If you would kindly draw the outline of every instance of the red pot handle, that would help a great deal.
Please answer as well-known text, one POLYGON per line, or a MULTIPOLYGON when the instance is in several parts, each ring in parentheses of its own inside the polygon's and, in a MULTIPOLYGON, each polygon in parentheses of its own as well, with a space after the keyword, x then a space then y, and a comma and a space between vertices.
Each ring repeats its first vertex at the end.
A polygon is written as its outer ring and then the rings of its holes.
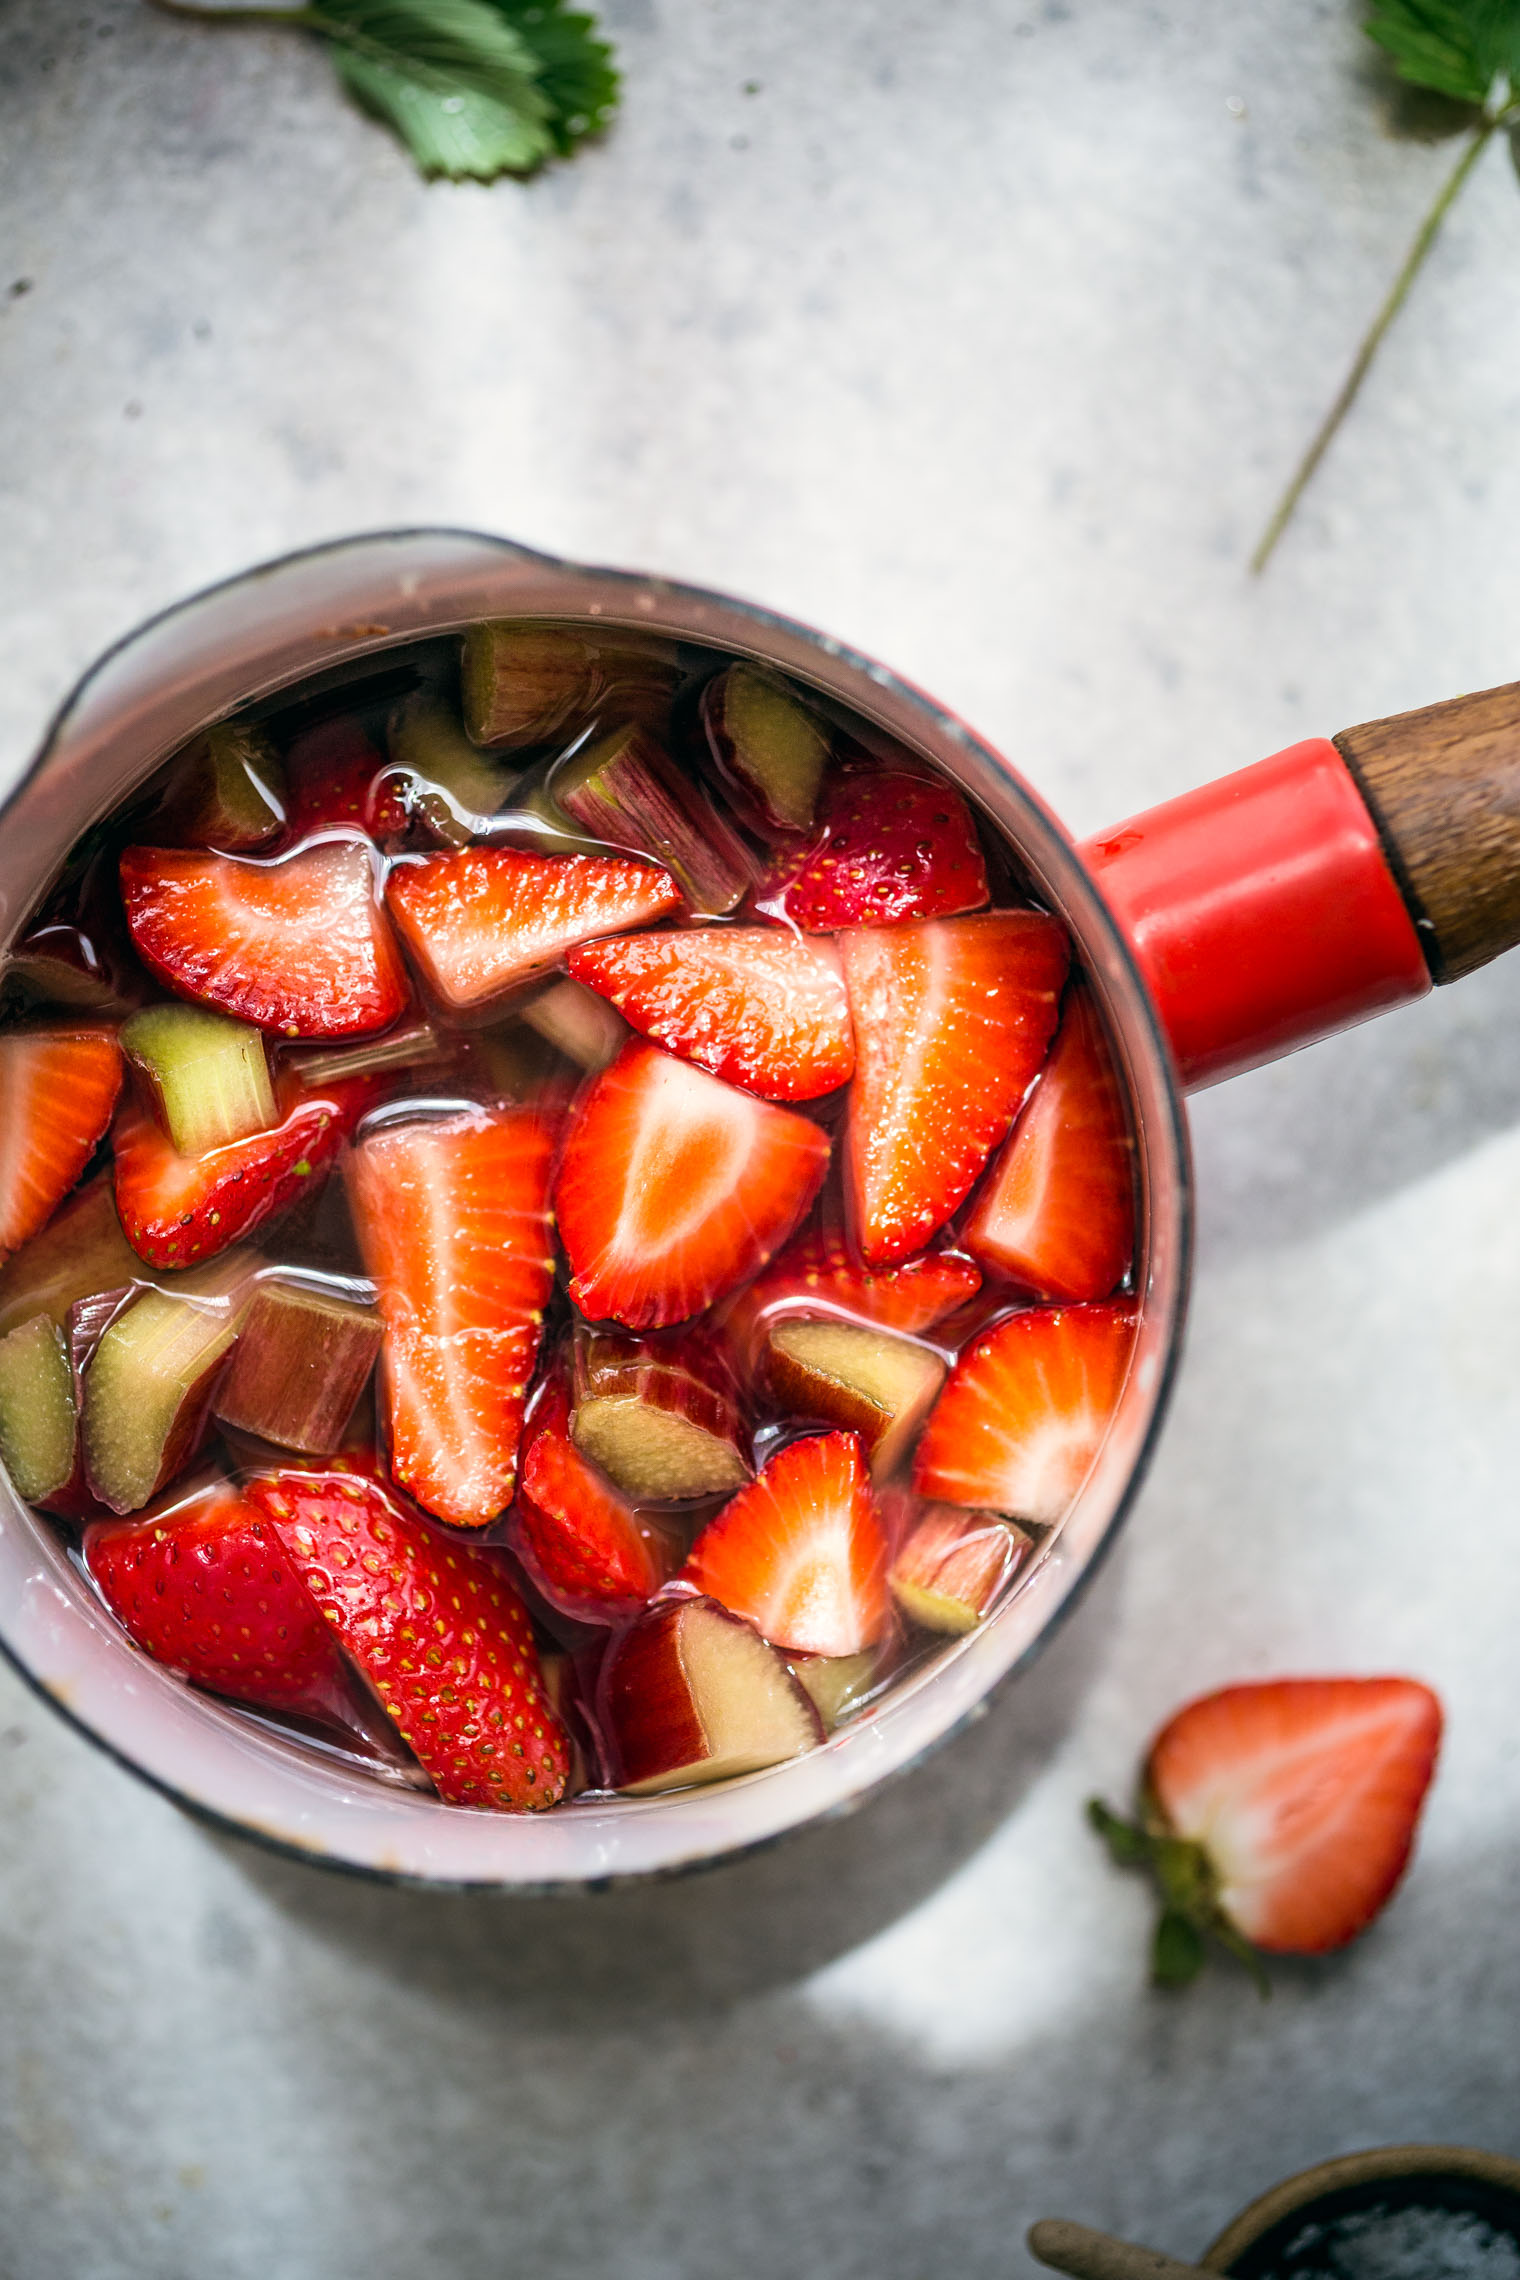
POLYGON ((1471 971, 1520 940, 1520 687, 1516 684, 1302 743, 1087 840, 1082 851, 1132 947, 1162 1014, 1185 1085, 1194 1090, 1284 1054, 1471 971))

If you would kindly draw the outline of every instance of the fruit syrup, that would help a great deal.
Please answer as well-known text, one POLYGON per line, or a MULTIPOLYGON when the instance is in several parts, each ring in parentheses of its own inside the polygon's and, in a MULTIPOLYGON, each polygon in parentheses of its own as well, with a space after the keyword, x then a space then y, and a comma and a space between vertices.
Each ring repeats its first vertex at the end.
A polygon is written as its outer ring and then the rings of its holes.
MULTIPOLYGON (((659 865, 652 848, 591 838, 553 806, 556 783, 602 729, 637 717, 698 777, 710 767, 700 717, 703 688, 738 656, 722 649, 617 634, 609 694, 515 775, 502 808, 471 811, 457 791, 391 759, 399 706, 432 700, 459 717, 457 642, 438 638, 309 678, 295 695, 240 713, 283 750, 316 731, 353 731, 380 755, 374 794, 397 793, 406 808, 396 831, 376 831, 375 896, 379 905, 387 856, 465 842, 541 854, 626 852, 659 865)), ((595 1069, 585 1041, 567 1036, 564 1021, 530 1017, 547 986, 541 976, 472 1016, 416 1002, 374 1044, 297 1045, 287 1057, 316 1077, 385 1066, 385 1046, 418 1025, 417 1051, 386 1068, 386 1102, 361 1120, 314 1190, 252 1238, 281 1275, 337 1299, 373 1304, 346 1198, 343 1164, 366 1133, 396 1119, 449 1114, 494 1099, 549 1100, 567 1109, 595 1069)), ((33 1012, 116 1018, 159 994, 133 957, 113 883, 121 850, 151 836, 172 790, 172 761, 120 810, 84 835, 19 938, 35 937, 46 960, 32 983, 24 961, 14 961, 0 992, 0 1027, 33 1012)), ((582 1774, 565 1803, 606 1801, 597 1770, 607 1762, 593 1707, 596 1670, 610 1632, 552 1607, 509 1549, 506 1514, 483 1530, 437 1529, 503 1556, 528 1607, 541 1649, 569 1678, 557 1691, 582 1774)), ((427 1780, 358 1673, 327 1719, 268 1710, 210 1694, 219 1710, 391 1784, 427 1788, 427 1780)), ((915 1627, 900 1612, 828 1730, 844 1728, 955 1650, 959 1640, 915 1627)), ((978 1293, 914 1338, 946 1363, 1029 1299, 989 1272, 978 1293)), ((927 766, 838 702, 799 692, 834 733, 831 773, 843 761, 927 766)), ((992 908, 1041 907, 1027 872, 1010 843, 973 807, 992 908)), ((218 1462, 234 1481, 294 1459, 289 1451, 222 1427, 173 1493, 218 1462)), ((778 1416, 740 1395, 755 1470, 816 1417, 778 1416)), ((891 1550, 898 1549, 923 1503, 905 1483, 912 1451, 876 1489, 891 1550)), ((723 1492, 645 1511, 686 1549, 728 1498, 723 1492)), ((796 1235, 815 1227, 846 1234, 837 1144, 822 1193, 796 1235)), ((540 1353, 562 1348, 575 1318, 560 1258, 540 1353)), ((825 1098, 787 1104, 839 1141, 847 1106, 844 1088, 825 1098)), ((1024 1522, 1033 1548, 992 1603, 994 1609, 1029 1579, 1055 1529, 1024 1522)), ((275 863, 343 827, 322 823, 239 859, 275 863)), ((374 1386, 363 1395, 344 1446, 377 1444, 374 1386)), ((76 1528, 42 1514, 62 1536, 72 1562, 92 1585, 76 1528)), ((753 921, 745 905, 701 916, 703 925, 753 921)), ((782 1301, 755 1314, 751 1335, 798 1306, 782 1301)), ((860 1320, 826 1299, 808 1304, 810 1317, 860 1320)), ((716 1300, 710 1316, 720 1326, 748 1287, 716 1300)), ((952 1249, 969 1200, 934 1241, 952 1249)), ((690 1337, 686 1324, 652 1335, 657 1346, 690 1337)), ((81 1186, 111 1160, 104 1141, 81 1186)), ((151 1287, 159 1278, 146 1266, 132 1287, 151 1287)), ((1113 1296, 1133 1294, 1132 1269, 1113 1296)))

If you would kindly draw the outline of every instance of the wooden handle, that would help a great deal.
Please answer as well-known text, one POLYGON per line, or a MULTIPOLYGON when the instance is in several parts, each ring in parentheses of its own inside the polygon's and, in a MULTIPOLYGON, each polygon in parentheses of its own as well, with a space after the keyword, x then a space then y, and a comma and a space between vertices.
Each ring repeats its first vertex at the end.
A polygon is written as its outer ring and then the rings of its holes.
POLYGON ((1415 922, 1435 981, 1452 982, 1520 942, 1520 682, 1350 729, 1333 738, 1378 827, 1390 863, 1415 922))
POLYGON ((1028 2247, 1039 2261, 1070 2276, 1070 2280, 1214 2280, 1200 2268, 1074 2222, 1053 2219, 1036 2222, 1028 2232, 1028 2247))

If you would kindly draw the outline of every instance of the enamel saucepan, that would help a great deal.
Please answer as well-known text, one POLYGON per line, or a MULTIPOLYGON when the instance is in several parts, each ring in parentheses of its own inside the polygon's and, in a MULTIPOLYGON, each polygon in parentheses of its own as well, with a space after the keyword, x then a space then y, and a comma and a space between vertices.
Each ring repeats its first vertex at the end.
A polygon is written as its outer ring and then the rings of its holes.
POLYGON ((157 618, 103 657, 69 700, 5 810, 0 833, 0 949, 9 941, 77 838, 201 726, 327 669, 491 617, 632 627, 765 660, 858 713, 953 777, 1014 842, 1041 897, 1065 920, 1101 1002, 1132 1104, 1139 1196, 1138 1336, 1124 1396, 1084 1490, 1019 1591, 990 1619, 811 1755, 741 1781, 657 1799, 590 1801, 542 1818, 466 1812, 363 1776, 196 1694, 129 1645, 51 1535, 0 1481, 0 1641, 23 1673, 85 1731, 168 1794, 220 1821, 312 1857, 391 1876, 522 1890, 578 1887, 710 1862, 852 1805, 971 1718, 1048 1633, 1110 1542, 1144 1471, 1179 1355, 1189 1269, 1190 1173, 1183 1095, 1457 978, 1520 939, 1520 686, 1307 742, 1077 845, 1010 764, 947 712, 887 670, 811 630, 740 602, 654 578, 566 564, 484 536, 424 530, 355 539, 254 570, 157 618))

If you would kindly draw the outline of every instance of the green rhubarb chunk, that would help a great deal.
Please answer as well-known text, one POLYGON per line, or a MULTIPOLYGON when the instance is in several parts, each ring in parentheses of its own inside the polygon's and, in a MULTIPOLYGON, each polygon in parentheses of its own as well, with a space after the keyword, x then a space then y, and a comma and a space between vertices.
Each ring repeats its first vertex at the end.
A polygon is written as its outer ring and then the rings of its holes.
POLYGON ((391 762, 408 776, 408 806, 444 844, 464 846, 483 832, 516 784, 519 772, 503 764, 468 738, 455 711, 434 690, 416 689, 393 710, 388 725, 388 751, 391 762))
POLYGON ((123 1049, 143 1079, 154 1108, 177 1153, 193 1157, 274 1126, 278 1117, 263 1035, 257 1028, 222 1013, 176 1002, 147 1008, 126 1021, 119 1036, 123 1049))
POLYGON ((38 1314, 0 1339, 0 1456, 18 1494, 32 1503, 51 1495, 68 1481, 74 1469, 77 1420, 72 1376, 64 1333, 48 1314, 38 1314))
POLYGON ((473 625, 464 635, 462 655, 462 692, 465 727, 477 744, 519 750, 547 741, 589 700, 597 681, 592 653, 585 641, 561 629, 528 622, 496 621, 473 625))
POLYGON ((721 754, 761 805, 769 820, 782 827, 804 832, 811 825, 829 748, 828 739, 815 719, 774 679, 748 667, 735 665, 724 675, 718 715, 721 754))
POLYGON ((252 722, 222 722, 199 734, 171 763, 169 778, 155 826, 156 835, 230 852, 246 851, 268 843, 285 821, 285 787, 282 766, 265 729, 252 722))
POLYGON ((228 1253, 213 1270, 184 1279, 174 1296, 151 1288, 116 1315, 102 1335, 83 1378, 82 1435, 90 1486, 96 1497, 120 1513, 139 1509, 172 1480, 198 1448, 223 1363, 234 1343, 249 1295, 250 1257, 228 1253))

